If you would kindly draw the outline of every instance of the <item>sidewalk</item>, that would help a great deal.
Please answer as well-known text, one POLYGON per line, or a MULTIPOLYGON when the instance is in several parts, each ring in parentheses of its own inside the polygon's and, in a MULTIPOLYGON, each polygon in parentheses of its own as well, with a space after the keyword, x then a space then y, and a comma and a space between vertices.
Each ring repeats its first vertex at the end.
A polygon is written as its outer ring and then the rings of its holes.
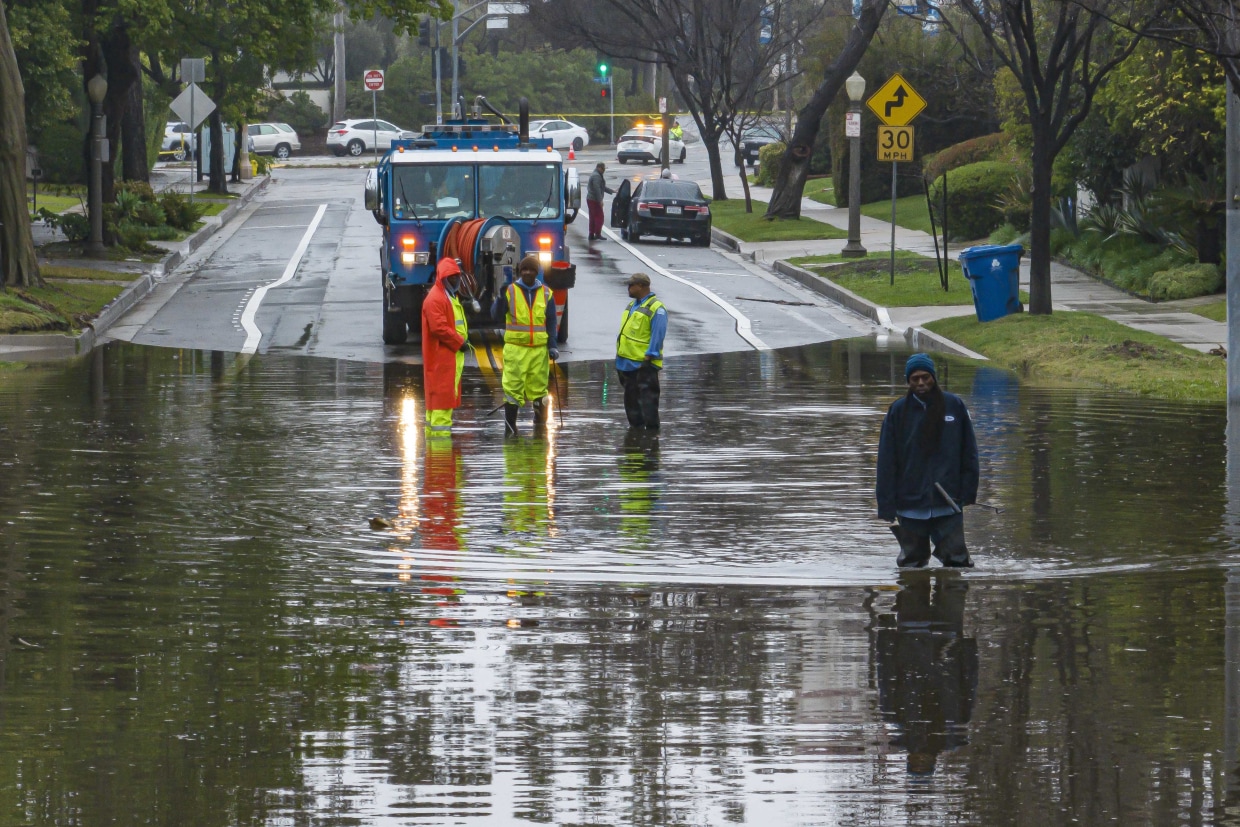
MULTIPOLYGON (((1227 342, 1227 325, 1192 313, 1188 308, 1210 300, 1194 299, 1156 303, 1145 301, 1103 283, 1082 272, 1057 263, 1051 263, 1052 309, 1090 312, 1136 329, 1156 334, 1201 352, 1206 352, 1227 342)), ((841 239, 767 242, 736 241, 737 252, 764 263, 811 286, 824 281, 811 275, 812 282, 790 272, 786 259, 803 256, 839 254, 847 241, 841 239)), ((873 308, 870 312, 854 307, 883 325, 910 338, 917 337, 924 324, 942 317, 974 314, 974 306, 877 308, 859 297, 853 297, 873 308)), ((893 226, 888 222, 861 216, 861 242, 872 258, 889 255, 893 226)), ((848 210, 802 199, 802 218, 823 222, 848 231, 848 210)), ((895 248, 931 256, 935 254, 934 240, 929 234, 896 226, 895 231, 895 248)), ((772 193, 770 188, 751 186, 753 200, 768 203, 772 193)), ((1027 255, 1021 264, 1021 287, 1027 291, 1029 284, 1029 263, 1027 255)), ((961 247, 949 247, 949 257, 956 262, 961 247)), ((958 264, 953 264, 953 275, 963 278, 958 264)), ((709 192, 710 180, 698 183, 709 192)), ((835 291, 823 290, 834 298, 840 298, 835 291)))
MULTIPOLYGON (((152 241, 152 245, 162 247, 169 251, 156 262, 144 262, 136 259, 117 261, 88 258, 47 258, 42 248, 49 243, 65 239, 60 232, 39 222, 31 226, 40 264, 81 267, 98 270, 140 275, 76 336, 58 333, 0 334, 0 361, 42 361, 69 358, 89 352, 103 333, 152 290, 159 281, 232 219, 259 192, 270 183, 270 175, 229 184, 229 190, 237 198, 218 215, 203 217, 204 226, 184 240, 177 242, 152 241)), ((189 184, 186 170, 177 169, 170 174, 163 170, 152 170, 151 183, 156 192, 172 190, 187 192, 189 184)), ((196 193, 205 190, 204 182, 193 186, 196 193)))

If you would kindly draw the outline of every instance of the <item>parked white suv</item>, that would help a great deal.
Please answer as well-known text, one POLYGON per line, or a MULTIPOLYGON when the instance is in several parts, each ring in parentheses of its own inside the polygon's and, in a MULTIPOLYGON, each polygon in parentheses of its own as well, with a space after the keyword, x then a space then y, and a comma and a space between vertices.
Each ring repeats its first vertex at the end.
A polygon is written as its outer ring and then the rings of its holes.
POLYGON ((160 152, 161 156, 170 155, 180 162, 193 155, 196 145, 196 136, 187 123, 177 122, 166 122, 165 132, 160 152))
POLYGON ((248 125, 248 132, 252 145, 252 151, 258 154, 269 154, 281 160, 288 158, 293 151, 300 151, 301 147, 299 138, 295 130, 286 123, 259 123, 248 125))
POLYGON ((373 152, 376 146, 382 152, 390 151, 393 140, 401 139, 402 136, 413 137, 413 133, 409 133, 386 121, 371 119, 354 119, 337 122, 328 130, 327 148, 339 156, 347 154, 357 157, 367 152, 373 152))

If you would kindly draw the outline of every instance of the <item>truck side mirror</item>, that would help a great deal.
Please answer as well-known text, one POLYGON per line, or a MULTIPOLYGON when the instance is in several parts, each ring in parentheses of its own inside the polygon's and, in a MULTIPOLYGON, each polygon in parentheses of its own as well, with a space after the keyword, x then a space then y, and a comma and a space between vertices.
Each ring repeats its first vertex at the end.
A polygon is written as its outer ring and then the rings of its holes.
POLYGON ((370 169, 367 174, 364 187, 364 203, 365 209, 376 212, 380 210, 380 199, 378 174, 376 169, 370 169))
POLYGON ((565 173, 565 225, 572 224, 580 210, 581 204, 581 193, 578 170, 570 166, 565 173))

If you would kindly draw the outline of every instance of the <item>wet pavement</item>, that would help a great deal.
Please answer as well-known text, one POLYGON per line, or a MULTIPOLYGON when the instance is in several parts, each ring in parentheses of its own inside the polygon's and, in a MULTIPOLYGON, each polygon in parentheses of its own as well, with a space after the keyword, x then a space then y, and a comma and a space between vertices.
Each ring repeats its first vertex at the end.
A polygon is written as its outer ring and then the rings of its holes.
POLYGON ((418 366, 110 345, 73 364, 33 366, 0 379, 0 824, 354 825, 438 824, 1225 824, 1240 818, 1240 568, 1231 573, 1236 521, 1226 495, 1225 409, 1093 392, 1023 388, 1006 372, 950 361, 939 378, 971 405, 982 453, 982 498, 1004 513, 970 510, 966 523, 977 570, 897 572, 894 540, 873 514, 873 464, 881 415, 901 390, 905 354, 855 340, 785 350, 704 355, 670 361, 664 377, 662 434, 628 433, 613 372, 605 362, 575 362, 558 376, 563 415, 544 436, 503 440, 494 378, 470 370, 454 439, 425 440, 418 366))

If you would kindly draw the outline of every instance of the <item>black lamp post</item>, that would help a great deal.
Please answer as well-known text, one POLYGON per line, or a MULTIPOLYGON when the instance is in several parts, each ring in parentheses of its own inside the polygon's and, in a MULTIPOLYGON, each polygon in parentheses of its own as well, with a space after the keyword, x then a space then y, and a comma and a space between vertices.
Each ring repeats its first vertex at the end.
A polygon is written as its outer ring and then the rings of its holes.
POLYGON ((860 242, 860 209, 861 187, 860 131, 861 103, 865 92, 866 80, 856 71, 844 82, 851 104, 849 112, 853 122, 849 150, 850 159, 848 240, 840 255, 846 257, 866 257, 867 251, 860 242))
POLYGON ((89 217, 90 221, 90 234, 86 250, 93 254, 103 253, 102 166, 108 154, 106 144, 106 127, 102 107, 107 91, 107 81, 101 74, 97 74, 87 82, 87 93, 91 104, 92 120, 91 135, 89 217))

